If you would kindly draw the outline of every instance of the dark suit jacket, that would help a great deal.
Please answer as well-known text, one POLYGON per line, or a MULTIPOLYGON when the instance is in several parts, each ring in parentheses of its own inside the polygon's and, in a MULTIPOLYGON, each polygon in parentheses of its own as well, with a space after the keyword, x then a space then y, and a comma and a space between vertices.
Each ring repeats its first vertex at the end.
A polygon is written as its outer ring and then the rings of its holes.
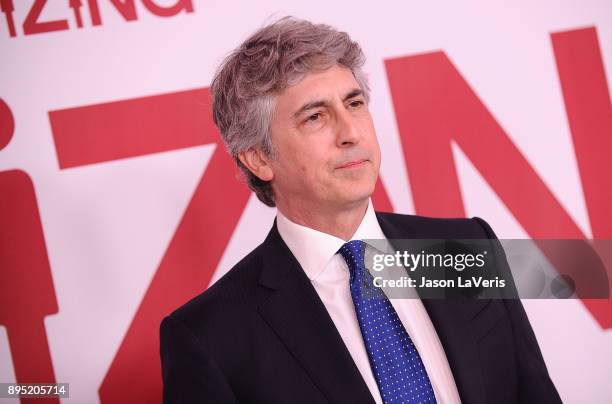
MULTIPOLYGON (((232 403, 241 402, 264 403, 372 403, 373 399, 326 309, 306 275, 280 236, 275 223, 265 241, 207 290, 165 318, 161 324, 160 341, 165 403, 232 403)), ((548 373, 534 334, 519 300, 433 299, 423 301, 445 351, 463 403, 559 403, 560 399, 548 373)), ((433 219, 416 216, 376 213, 386 238, 496 238, 489 226, 480 219, 433 219)))

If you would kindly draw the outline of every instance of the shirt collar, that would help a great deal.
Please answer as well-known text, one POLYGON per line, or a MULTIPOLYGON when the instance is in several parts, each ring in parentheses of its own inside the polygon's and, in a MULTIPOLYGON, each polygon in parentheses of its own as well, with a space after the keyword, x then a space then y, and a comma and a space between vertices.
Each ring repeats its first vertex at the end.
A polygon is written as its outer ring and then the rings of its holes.
MULTIPOLYGON (((317 276, 323 272, 329 262, 345 242, 341 238, 300 225, 291 221, 279 211, 277 209, 277 228, 282 238, 296 258, 310 280, 314 280, 317 276)), ((386 239, 376 217, 371 200, 369 200, 366 212, 361 222, 351 240, 386 239)))

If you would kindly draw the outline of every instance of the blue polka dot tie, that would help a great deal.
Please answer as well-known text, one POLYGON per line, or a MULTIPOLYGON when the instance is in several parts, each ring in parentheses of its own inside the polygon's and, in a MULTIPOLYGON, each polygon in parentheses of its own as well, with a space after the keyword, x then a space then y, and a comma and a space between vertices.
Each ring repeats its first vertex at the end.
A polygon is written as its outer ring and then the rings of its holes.
POLYGON ((365 267, 364 262, 365 242, 358 240, 352 240, 341 247, 339 251, 347 263, 350 271, 350 288, 359 324, 373 372, 383 399, 384 403, 436 403, 435 397, 432 386, 419 354, 410 337, 403 326, 395 310, 381 289, 373 285, 373 278, 365 267))

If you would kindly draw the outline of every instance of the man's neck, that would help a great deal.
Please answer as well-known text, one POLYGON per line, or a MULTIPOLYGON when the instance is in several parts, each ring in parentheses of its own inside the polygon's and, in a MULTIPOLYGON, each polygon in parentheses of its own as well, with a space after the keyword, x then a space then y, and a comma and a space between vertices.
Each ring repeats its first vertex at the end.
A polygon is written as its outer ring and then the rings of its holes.
POLYGON ((341 209, 325 209, 317 208, 309 209, 302 207, 294 207, 283 204, 277 205, 278 210, 291 221, 295 223, 342 239, 348 241, 355 233, 362 221, 368 208, 369 199, 364 200, 341 209))

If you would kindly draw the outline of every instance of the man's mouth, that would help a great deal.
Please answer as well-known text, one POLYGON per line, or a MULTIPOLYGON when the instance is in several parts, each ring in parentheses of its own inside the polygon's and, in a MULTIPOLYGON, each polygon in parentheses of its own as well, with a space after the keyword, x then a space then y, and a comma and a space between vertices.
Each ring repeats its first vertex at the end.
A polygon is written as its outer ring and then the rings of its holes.
POLYGON ((353 160, 345 162, 336 167, 336 169, 356 168, 360 167, 365 164, 368 160, 366 159, 355 159, 357 160, 353 160))

